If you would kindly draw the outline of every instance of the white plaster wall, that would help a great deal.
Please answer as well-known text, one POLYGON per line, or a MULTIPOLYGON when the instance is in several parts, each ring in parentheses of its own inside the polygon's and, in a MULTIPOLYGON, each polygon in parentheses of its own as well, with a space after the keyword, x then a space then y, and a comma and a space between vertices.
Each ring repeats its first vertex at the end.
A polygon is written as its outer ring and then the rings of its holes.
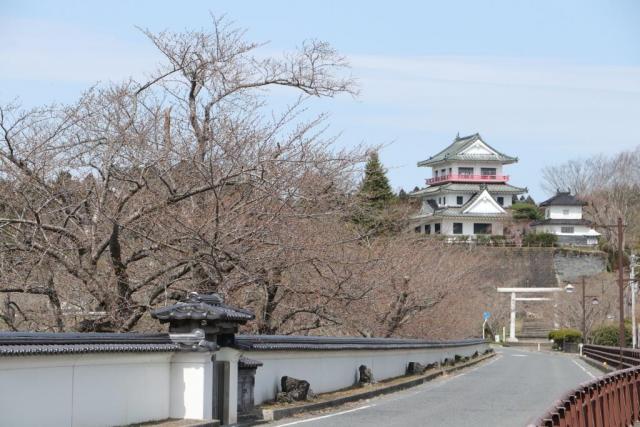
POLYGON ((503 225, 501 222, 493 220, 480 220, 482 219, 472 220, 455 219, 449 220, 442 220, 442 234, 454 236, 461 236, 459 235, 453 235, 453 222, 462 222, 463 226, 463 235, 469 236, 473 236, 474 223, 492 223, 492 235, 503 235, 503 225))
POLYGON ((457 354, 470 357, 475 351, 482 352, 489 346, 482 344, 436 349, 388 350, 298 351, 245 351, 243 356, 262 361, 264 365, 257 370, 255 384, 255 403, 259 404, 263 402, 273 400, 280 387, 280 378, 285 375, 308 381, 314 392, 319 393, 333 391, 354 385, 358 379, 358 367, 363 364, 371 368, 375 379, 380 380, 404 375, 409 362, 413 361, 425 364, 441 361, 445 358, 452 358, 457 354))
POLYGON ((0 385, 2 389, 0 401, 0 426, 109 426, 164 419, 169 417, 170 359, 172 353, 143 353, 137 354, 117 353, 96 354, 3 357, 0 361, 0 385))
POLYGON ((592 230, 588 227, 579 225, 574 226, 574 233, 564 233, 561 231, 562 225, 545 225, 541 226, 537 226, 533 228, 538 232, 545 232, 560 235, 576 236, 583 235, 589 235, 593 234, 592 230))
POLYGON ((545 213, 546 218, 561 219, 582 219, 582 206, 551 206, 546 208, 547 213, 545 213), (570 211, 566 214, 564 213, 565 209, 566 210, 570 211))
POLYGON ((213 384, 213 370, 212 353, 206 352, 177 352, 173 357, 170 364, 170 396, 169 411, 171 418, 208 419, 212 418, 213 384))
POLYGON ((512 203, 512 195, 509 194, 503 195, 492 194, 492 195, 496 200, 497 202, 497 197, 502 197, 504 198, 504 202, 502 206, 503 208, 507 208, 511 207, 512 203))

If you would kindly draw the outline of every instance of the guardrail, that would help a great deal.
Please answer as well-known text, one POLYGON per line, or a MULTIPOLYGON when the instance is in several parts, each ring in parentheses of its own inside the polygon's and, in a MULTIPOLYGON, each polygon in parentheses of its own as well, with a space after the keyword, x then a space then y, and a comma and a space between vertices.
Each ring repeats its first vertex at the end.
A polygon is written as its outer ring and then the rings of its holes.
POLYGON ((632 426, 636 421, 640 421, 640 367, 634 367, 614 372, 596 380, 584 384, 566 394, 562 399, 558 400, 546 414, 530 426, 550 427, 555 426, 588 427, 632 426))
POLYGON ((622 366, 620 366, 620 347, 604 346, 587 344, 583 346, 583 354, 588 357, 597 361, 605 363, 611 367, 616 368, 628 368, 640 365, 640 349, 622 348, 622 366))
MULTIPOLYGON (((557 401, 544 416, 528 426, 547 427, 557 426, 586 427, 632 426, 635 422, 640 421, 640 350, 622 348, 622 363, 626 368, 611 373, 590 382, 585 383, 570 391, 557 401)), ((584 345, 583 354, 588 357, 601 362, 605 362, 611 366, 620 366, 620 347, 615 347, 592 345, 584 345)))

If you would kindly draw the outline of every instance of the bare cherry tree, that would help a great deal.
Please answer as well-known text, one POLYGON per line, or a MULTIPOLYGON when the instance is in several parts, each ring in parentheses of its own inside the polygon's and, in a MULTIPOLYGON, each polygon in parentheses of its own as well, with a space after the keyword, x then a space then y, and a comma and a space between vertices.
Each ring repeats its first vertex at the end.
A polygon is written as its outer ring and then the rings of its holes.
POLYGON ((165 63, 145 82, 128 81, 115 85, 90 89, 74 105, 44 107, 26 111, 15 105, 0 106, 0 292, 6 295, 2 318, 9 328, 104 330, 129 330, 136 327, 151 306, 181 297, 187 290, 232 293, 249 284, 260 286, 268 277, 277 280, 280 266, 265 267, 281 253, 277 237, 292 219, 319 217, 344 208, 344 200, 361 157, 359 150, 338 151, 325 133, 324 116, 310 117, 303 108, 310 97, 330 97, 355 90, 344 59, 324 42, 311 41, 280 58, 260 56, 259 45, 245 41, 243 32, 214 19, 212 32, 145 33, 165 58, 165 63), (284 108, 270 108, 268 88, 278 86, 300 93, 284 108))

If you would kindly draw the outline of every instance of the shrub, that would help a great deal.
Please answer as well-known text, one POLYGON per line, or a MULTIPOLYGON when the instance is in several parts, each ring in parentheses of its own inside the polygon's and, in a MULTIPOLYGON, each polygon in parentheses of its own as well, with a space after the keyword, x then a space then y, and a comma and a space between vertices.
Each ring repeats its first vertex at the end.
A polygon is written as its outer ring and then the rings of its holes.
POLYGON ((501 235, 493 235, 490 238, 490 240, 494 245, 499 246, 497 245, 502 245, 506 240, 505 236, 501 235))
POLYGON ((523 243, 528 246, 534 246, 553 247, 557 242, 557 237, 555 234, 547 233, 529 233, 524 236, 523 243))
POLYGON ((582 333, 575 329, 567 328, 562 329, 549 331, 548 338, 554 341, 554 347, 561 349, 565 342, 570 343, 580 342, 582 339, 582 333))
MULTIPOLYGON (((608 346, 618 346, 619 326, 617 325, 605 325, 594 329, 591 333, 591 340, 593 344, 608 346)), ((625 325, 625 346, 631 346, 632 338, 631 327, 627 322, 625 325)))
POLYGON ((489 244, 491 241, 491 236, 485 235, 477 235, 476 240, 477 243, 480 244, 489 244))
POLYGON ((514 219, 521 219, 538 220, 543 218, 543 214, 541 212, 539 208, 532 204, 519 202, 521 203, 516 203, 511 206, 512 211, 512 215, 514 219))

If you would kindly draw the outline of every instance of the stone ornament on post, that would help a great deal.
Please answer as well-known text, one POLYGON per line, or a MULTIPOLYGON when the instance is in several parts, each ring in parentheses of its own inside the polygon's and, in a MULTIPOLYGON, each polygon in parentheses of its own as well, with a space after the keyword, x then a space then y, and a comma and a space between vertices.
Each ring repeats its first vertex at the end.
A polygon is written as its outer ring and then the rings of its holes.
POLYGON ((223 299, 217 294, 202 295, 193 292, 188 295, 187 299, 176 304, 153 310, 150 315, 162 323, 169 323, 169 334, 172 341, 181 345, 185 350, 200 351, 216 351, 219 345, 225 345, 233 342, 233 338, 239 327, 255 317, 250 311, 231 307, 223 303, 223 299))

